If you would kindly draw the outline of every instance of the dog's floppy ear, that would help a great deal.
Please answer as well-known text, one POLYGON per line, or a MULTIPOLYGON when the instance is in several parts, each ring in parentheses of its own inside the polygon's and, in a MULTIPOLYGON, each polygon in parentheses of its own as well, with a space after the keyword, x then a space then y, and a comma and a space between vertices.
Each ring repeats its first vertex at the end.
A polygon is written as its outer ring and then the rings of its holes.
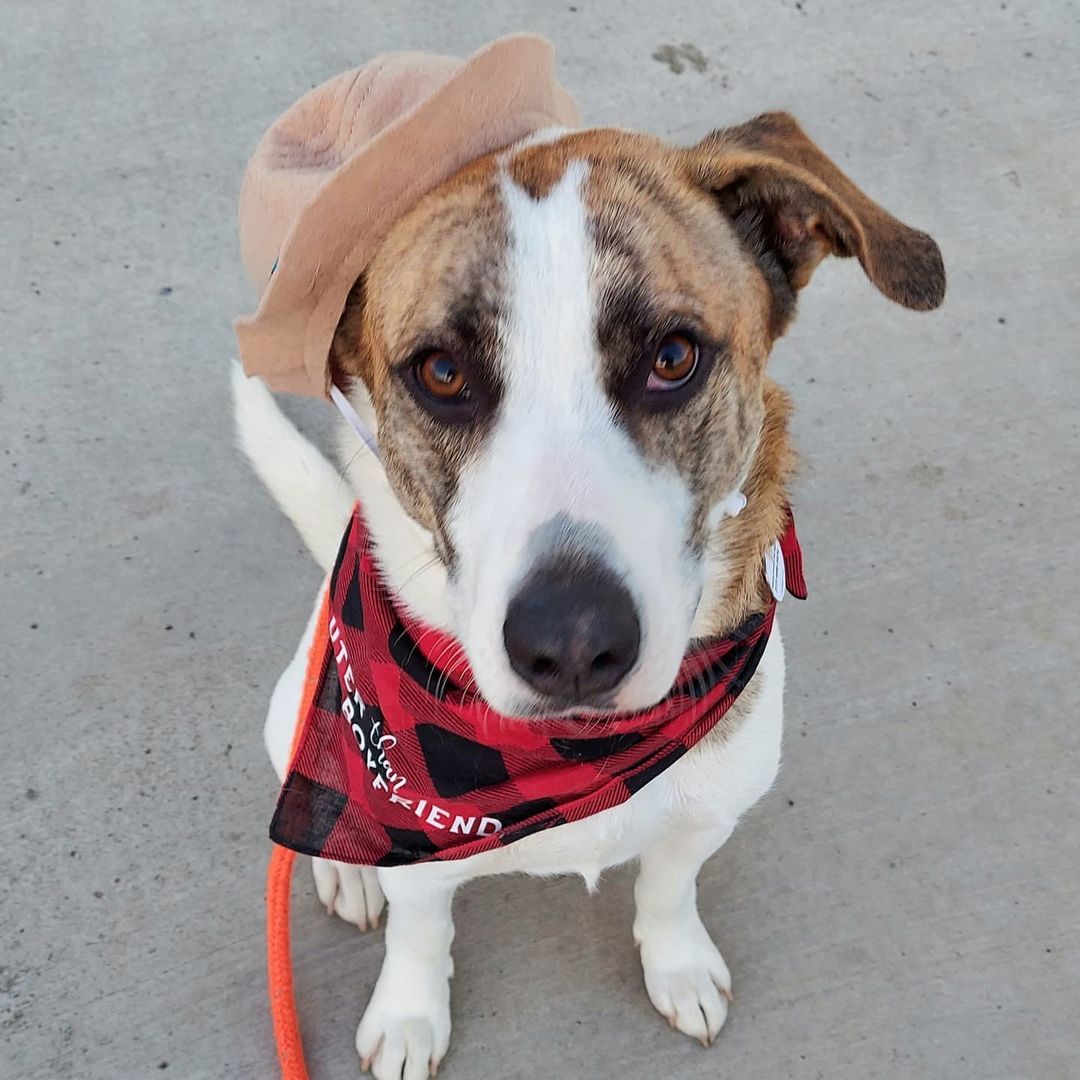
POLYGON ((330 347, 329 364, 332 382, 339 386, 349 386, 348 379, 360 378, 370 392, 372 388, 373 375, 370 358, 364 348, 363 325, 365 306, 365 280, 362 274, 350 290, 330 347))
POLYGON ((715 131, 688 152, 694 180, 712 192, 744 242, 752 249, 775 294, 774 332, 781 333, 794 310, 795 291, 806 285, 815 267, 828 254, 857 257, 869 279, 885 296, 916 311, 936 308, 944 298, 945 273, 939 248, 932 238, 903 224, 861 192, 807 136, 789 113, 775 112, 762 115, 739 126, 715 131))

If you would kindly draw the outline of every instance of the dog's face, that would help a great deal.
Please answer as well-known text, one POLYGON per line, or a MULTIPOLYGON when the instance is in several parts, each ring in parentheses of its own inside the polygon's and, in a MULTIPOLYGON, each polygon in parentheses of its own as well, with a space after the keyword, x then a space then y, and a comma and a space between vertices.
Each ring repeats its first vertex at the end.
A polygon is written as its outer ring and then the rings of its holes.
POLYGON ((475 163, 424 199, 389 235, 355 291, 336 338, 334 362, 340 373, 360 377, 375 407, 387 475, 403 508, 428 531, 446 572, 446 626, 461 643, 483 696, 503 714, 533 715, 576 709, 633 710, 655 703, 671 689, 702 594, 707 547, 718 521, 733 507, 756 454, 762 429, 764 364, 771 345, 792 315, 795 293, 825 253, 856 254, 880 288, 910 306, 933 306, 936 247, 867 201, 817 152, 788 117, 767 117, 686 151, 637 134, 595 131, 552 136, 475 163), (816 153, 840 182, 754 150, 754 140, 816 153), (888 244, 905 267, 877 268, 888 244))

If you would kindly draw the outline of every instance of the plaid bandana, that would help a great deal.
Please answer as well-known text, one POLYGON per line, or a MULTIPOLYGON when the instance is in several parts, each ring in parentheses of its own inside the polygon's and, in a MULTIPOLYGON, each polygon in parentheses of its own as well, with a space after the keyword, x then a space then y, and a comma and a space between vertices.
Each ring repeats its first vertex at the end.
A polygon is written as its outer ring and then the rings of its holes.
MULTIPOLYGON (((338 553, 309 663, 321 665, 316 687, 270 829, 272 840, 299 852, 354 864, 388 866, 465 857, 506 845, 538 831, 583 818, 622 803, 674 763, 713 728, 749 682, 764 651, 775 614, 775 600, 727 637, 696 641, 685 657, 672 691, 655 706, 635 713, 529 720, 499 716, 469 687, 474 685, 464 658, 440 668, 443 657, 463 655, 453 639, 417 622, 394 605, 374 561, 358 506, 338 553)), ((788 592, 802 599, 806 595, 797 536, 791 519, 780 543, 788 592)))

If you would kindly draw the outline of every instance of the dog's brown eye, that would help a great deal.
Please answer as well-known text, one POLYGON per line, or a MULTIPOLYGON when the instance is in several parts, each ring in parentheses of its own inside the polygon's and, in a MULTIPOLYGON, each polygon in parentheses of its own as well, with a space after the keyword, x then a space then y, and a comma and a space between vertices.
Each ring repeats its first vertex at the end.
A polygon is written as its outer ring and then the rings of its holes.
POLYGON ((651 390, 668 390, 683 385, 695 371, 698 359, 698 350, 696 345, 683 334, 673 333, 663 338, 658 347, 653 366, 648 378, 647 388, 651 390))
POLYGON ((435 350, 425 355, 417 364, 415 370, 417 378, 424 389, 434 397, 444 400, 467 397, 468 387, 463 372, 451 354, 442 350, 435 350))

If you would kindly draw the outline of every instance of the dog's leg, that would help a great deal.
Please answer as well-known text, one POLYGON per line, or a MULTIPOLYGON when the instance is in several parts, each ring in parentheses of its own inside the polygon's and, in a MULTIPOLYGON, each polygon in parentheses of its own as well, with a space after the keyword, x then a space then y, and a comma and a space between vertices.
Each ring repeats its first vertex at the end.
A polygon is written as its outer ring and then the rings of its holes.
POLYGON ((633 931, 640 953, 647 993, 655 1007, 676 1028, 709 1046, 724 1024, 731 995, 731 978, 724 960, 701 921, 696 902, 696 877, 705 860, 728 839, 735 822, 727 827, 717 826, 704 830, 665 830, 640 858, 640 870, 635 886, 636 912, 633 931))
POLYGON ((784 651, 779 626, 775 626, 755 677, 756 698, 734 734, 692 766, 692 753, 671 768, 673 774, 683 769, 679 798, 685 810, 666 824, 644 850, 635 889, 636 909, 634 936, 639 945, 646 987, 654 1006, 678 1029, 707 1043, 716 1037, 726 1018, 731 982, 726 964, 701 922, 696 903, 696 877, 705 860, 727 840, 737 821, 772 785, 779 767, 783 711, 784 651))
MULTIPOLYGON (((385 904, 375 869, 312 858, 312 868, 318 897, 328 912, 356 925, 362 930, 376 926, 385 904)), ((321 605, 317 603, 294 657, 277 682, 270 703, 264 727, 264 739, 271 761, 280 780, 284 780, 288 768, 290 749, 299 715, 308 655, 321 605)))
POLYGON ((386 956, 370 1001, 358 1029, 355 1043, 364 1068, 369 1068, 378 1080, 423 1080, 434 1073, 448 1048, 451 1026, 448 984, 454 970, 450 950, 454 930, 451 909, 453 895, 461 876, 459 868, 443 864, 428 864, 379 872, 380 883, 389 902, 386 930, 386 956))

